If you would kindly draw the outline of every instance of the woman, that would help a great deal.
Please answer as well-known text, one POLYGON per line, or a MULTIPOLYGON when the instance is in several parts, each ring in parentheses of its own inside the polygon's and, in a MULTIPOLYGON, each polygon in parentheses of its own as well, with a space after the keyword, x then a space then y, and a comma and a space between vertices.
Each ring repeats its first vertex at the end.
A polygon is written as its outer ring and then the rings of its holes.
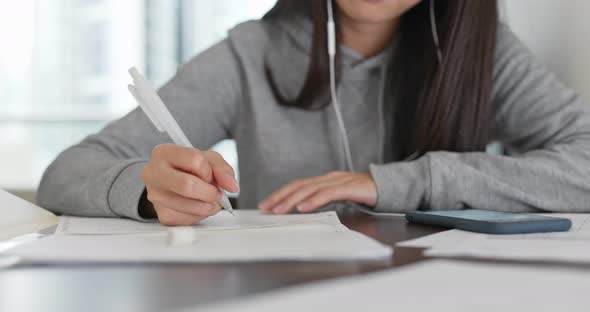
MULTIPOLYGON (((583 101, 534 60, 507 27, 498 22, 497 2, 486 0, 333 0, 338 46, 336 58, 336 95, 331 97, 327 25, 329 11, 326 2, 318 0, 282 0, 260 21, 247 22, 234 28, 225 39, 182 66, 176 76, 159 91, 162 98, 196 147, 207 148, 226 137, 237 140, 242 186, 238 205, 243 209, 259 209, 271 213, 310 212, 332 202, 343 201, 363 205, 382 212, 401 212, 418 209, 453 209, 469 206, 484 209, 519 212, 561 211, 580 212, 590 210, 590 115, 583 101), (512 156, 484 154, 486 143, 502 141, 512 156), (340 98, 340 111, 333 104, 340 98)), ((239 191, 232 168, 216 153, 169 145, 169 137, 159 134, 140 110, 136 110, 62 153, 46 172, 39 190, 38 203, 60 213, 91 216, 122 216, 140 220, 156 217, 166 225, 190 225, 218 212, 219 187, 230 192, 239 191)))

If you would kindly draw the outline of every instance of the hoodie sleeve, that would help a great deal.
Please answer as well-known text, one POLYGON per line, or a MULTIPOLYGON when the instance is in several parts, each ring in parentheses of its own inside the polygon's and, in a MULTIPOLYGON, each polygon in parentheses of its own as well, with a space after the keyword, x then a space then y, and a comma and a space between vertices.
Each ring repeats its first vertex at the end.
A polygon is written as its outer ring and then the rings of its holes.
POLYGON ((456 209, 466 206, 482 209, 515 212, 590 212, 590 108, 575 92, 558 82, 556 78, 534 59, 531 54, 506 26, 500 26, 495 60, 493 97, 494 113, 491 117, 496 138, 505 145, 512 156, 471 153, 431 152, 416 161, 375 165, 370 168, 378 189, 378 201, 377 210, 402 212, 422 208, 435 210, 456 209))
MULTIPOLYGON (((110 124, 97 134, 88 137, 80 143, 62 152, 45 172, 38 190, 37 200, 40 205, 60 214, 103 217, 126 217, 141 220, 138 211, 138 203, 145 188, 140 176, 143 168, 149 159, 152 149, 158 144, 172 142, 168 136, 157 131, 140 109, 135 109, 124 117, 110 124)), ((229 40, 225 40, 202 53, 181 67, 175 76, 159 90, 159 94, 195 147, 206 149, 223 139, 232 137, 237 106, 242 92, 238 62, 232 50, 229 40)))

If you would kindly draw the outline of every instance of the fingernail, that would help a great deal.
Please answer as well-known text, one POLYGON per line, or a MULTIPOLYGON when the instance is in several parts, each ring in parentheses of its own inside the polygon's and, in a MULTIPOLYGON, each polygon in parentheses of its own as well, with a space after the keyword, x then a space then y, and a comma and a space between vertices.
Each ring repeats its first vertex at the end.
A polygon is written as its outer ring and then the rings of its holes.
POLYGON ((219 202, 221 201, 223 197, 223 193, 222 191, 218 191, 217 200, 219 202))

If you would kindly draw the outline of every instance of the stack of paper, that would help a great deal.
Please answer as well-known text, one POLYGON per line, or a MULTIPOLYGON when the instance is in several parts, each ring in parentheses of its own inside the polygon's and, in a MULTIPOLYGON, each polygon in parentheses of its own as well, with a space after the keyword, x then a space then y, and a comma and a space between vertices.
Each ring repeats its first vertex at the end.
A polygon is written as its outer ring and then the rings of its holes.
POLYGON ((40 230, 56 224, 58 220, 56 216, 50 212, 44 209, 34 205, 11 194, 0 189, 0 241, 40 230))
POLYGON ((78 261, 93 262, 206 262, 292 260, 362 260, 387 259, 391 257, 392 249, 359 233, 351 231, 340 223, 335 212, 328 212, 315 214, 279 216, 273 215, 264 215, 257 211, 238 211, 235 217, 222 212, 193 227, 195 238, 194 244, 172 245, 167 243, 168 228, 156 223, 141 223, 129 220, 96 218, 80 218, 64 217, 60 223, 56 234, 9 250, 8 253, 30 261, 53 262, 74 262, 78 261))
MULTIPOLYGON (((223 210, 213 217, 205 219, 198 224, 191 227, 196 232, 216 230, 237 230, 280 227, 299 225, 323 225, 335 227, 341 226, 338 218, 334 212, 313 214, 287 215, 281 216, 266 214, 262 214, 256 211, 234 211, 235 216, 230 214, 227 211, 223 210)), ((65 216, 60 218, 59 224, 56 230, 56 234, 67 235, 100 235, 133 234, 164 232, 169 228, 158 223, 144 223, 126 219, 102 218, 88 218, 65 216)))
POLYGON ((508 265, 459 262, 440 260, 434 260, 389 271, 362 276, 345 278, 310 285, 298 286, 268 294, 259 295, 215 306, 198 307, 184 310, 189 311, 231 312, 322 311, 356 312, 361 311, 438 311, 467 312, 526 311, 545 312, 562 311, 575 312, 588 311, 587 289, 590 289, 590 269, 545 268, 508 265))
POLYGON ((409 247, 430 248, 423 253, 429 256, 454 257, 468 257, 492 259, 519 260, 552 261, 567 262, 590 263, 590 214, 547 214, 545 215, 570 219, 573 227, 567 232, 511 235, 493 235, 468 232, 457 230, 451 230, 397 244, 396 246, 409 247))

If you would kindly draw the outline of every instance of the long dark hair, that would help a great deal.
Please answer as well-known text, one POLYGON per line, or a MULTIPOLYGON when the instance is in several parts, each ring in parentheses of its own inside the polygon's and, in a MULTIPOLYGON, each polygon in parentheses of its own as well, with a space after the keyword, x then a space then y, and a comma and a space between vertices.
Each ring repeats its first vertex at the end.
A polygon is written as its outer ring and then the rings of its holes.
MULTIPOLYGON (((498 20, 497 0, 427 0, 422 1, 403 15, 400 19, 397 35, 398 45, 392 56, 385 96, 388 105, 392 105, 393 131, 398 148, 397 158, 402 159, 417 151, 421 154, 431 151, 443 150, 462 152, 483 150, 489 138, 489 115, 493 75, 493 66, 498 20), (429 21, 429 1, 435 1, 436 17, 443 57, 442 62, 438 64, 429 21)), ((287 99, 279 92, 274 79, 267 67, 267 75, 274 93, 280 104, 305 109, 319 108, 311 105, 316 98, 326 94, 329 82, 326 22, 327 18, 326 3, 322 0, 305 1, 312 18, 313 31, 309 63, 306 78, 298 95, 292 99, 287 99)), ((286 9, 294 0, 279 0, 274 10, 286 9)))

